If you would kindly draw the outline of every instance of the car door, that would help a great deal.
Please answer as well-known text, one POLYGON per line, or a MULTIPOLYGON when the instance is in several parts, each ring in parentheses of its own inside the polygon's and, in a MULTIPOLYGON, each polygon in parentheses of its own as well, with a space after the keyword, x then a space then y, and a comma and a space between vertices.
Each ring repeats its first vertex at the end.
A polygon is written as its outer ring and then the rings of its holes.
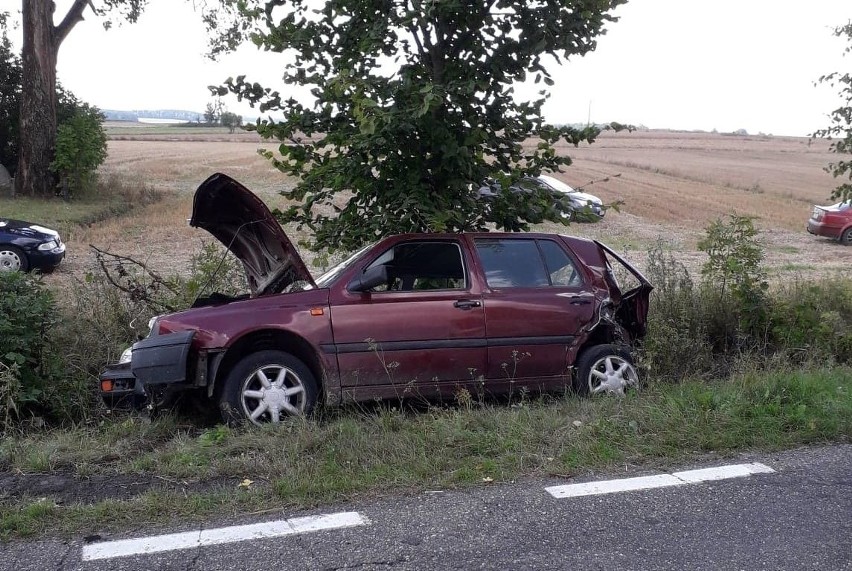
POLYGON ((486 360, 485 319, 478 285, 471 282, 464 245, 457 239, 413 239, 409 238, 392 244, 374 257, 366 259, 360 274, 384 265, 388 282, 364 292, 354 292, 344 287, 335 292, 330 302, 334 341, 344 395, 357 398, 408 396, 420 394, 451 393, 484 373, 486 360))
POLYGON ((594 317, 595 297, 580 264, 560 241, 548 238, 501 237, 497 238, 477 238, 474 245, 487 283, 482 295, 486 321, 486 334, 488 342, 486 376, 489 383, 532 380, 563 382, 568 372, 568 349, 582 328, 594 317))

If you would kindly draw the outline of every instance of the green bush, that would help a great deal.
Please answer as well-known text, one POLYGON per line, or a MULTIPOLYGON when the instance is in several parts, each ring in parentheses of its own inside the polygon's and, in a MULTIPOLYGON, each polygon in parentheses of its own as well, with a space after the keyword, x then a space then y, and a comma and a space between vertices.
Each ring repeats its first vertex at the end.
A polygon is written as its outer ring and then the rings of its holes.
POLYGON ((852 362, 852 280, 836 278, 813 282, 794 281, 783 284, 774 295, 771 311, 771 338, 777 349, 784 352, 794 362, 817 359, 845 363, 852 362))
POLYGON ((67 371, 64 361, 63 348, 54 334, 60 318, 53 295, 37 275, 14 272, 0 274, 0 425, 7 429, 13 421, 36 417, 46 420, 65 420, 78 417, 77 409, 80 397, 86 399, 84 387, 67 371))
POLYGON ((650 378, 656 381, 680 381, 686 378, 726 377, 741 369, 770 368, 788 364, 817 363, 852 363, 852 280, 838 276, 817 281, 788 281, 771 288, 766 284, 762 267, 763 251, 757 240, 757 234, 748 219, 733 217, 728 225, 719 221, 710 226, 701 246, 708 254, 701 283, 695 285, 688 271, 660 243, 649 251, 648 277, 655 286, 649 312, 648 333, 639 356, 650 378))
POLYGON ((65 199, 85 193, 93 188, 96 178, 96 169, 103 163, 107 156, 107 137, 102 125, 104 117, 97 108, 82 103, 70 117, 58 126, 54 161, 50 165, 51 170, 58 175, 62 194, 65 199))
POLYGON ((713 368, 714 362, 712 348, 708 343, 707 318, 708 306, 701 294, 700 286, 695 285, 687 268, 675 258, 663 242, 659 242, 649 251, 647 276, 655 288, 652 294, 647 336, 643 342, 642 363, 652 377, 678 381, 691 377, 701 376, 713 368))
POLYGON ((702 268, 703 284, 707 297, 714 297, 717 310, 709 316, 708 327, 712 330, 717 351, 742 350, 742 344, 760 341, 760 336, 767 328, 767 305, 766 290, 768 286, 762 265, 764 250, 757 238, 758 232, 753 223, 753 219, 745 216, 731 215, 727 221, 717 219, 705 228, 706 235, 697 245, 709 257, 702 268))

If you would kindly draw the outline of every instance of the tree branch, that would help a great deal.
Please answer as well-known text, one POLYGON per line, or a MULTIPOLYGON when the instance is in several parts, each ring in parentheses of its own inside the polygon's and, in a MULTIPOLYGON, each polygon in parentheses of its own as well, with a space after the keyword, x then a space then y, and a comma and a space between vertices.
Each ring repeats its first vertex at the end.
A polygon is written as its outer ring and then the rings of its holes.
POLYGON ((158 274, 149 269, 145 264, 129 257, 115 254, 102 250, 90 244, 90 248, 94 249, 96 259, 104 275, 109 283, 121 291, 127 294, 135 301, 140 301, 154 308, 175 312, 175 308, 154 298, 151 293, 162 287, 175 294, 177 293, 173 287, 169 285, 167 281, 158 274), (145 285, 138 280, 133 279, 124 267, 125 263, 138 268, 147 273, 151 280, 151 284, 145 285), (111 258, 112 263, 116 266, 120 279, 115 278, 108 267, 107 258, 111 258), (121 284, 122 279, 128 283, 121 284))
POLYGON ((75 25, 84 19, 83 16, 86 6, 91 6, 94 11, 91 0, 75 0, 73 4, 69 9, 66 15, 60 24, 54 28, 55 47, 56 51, 75 25))

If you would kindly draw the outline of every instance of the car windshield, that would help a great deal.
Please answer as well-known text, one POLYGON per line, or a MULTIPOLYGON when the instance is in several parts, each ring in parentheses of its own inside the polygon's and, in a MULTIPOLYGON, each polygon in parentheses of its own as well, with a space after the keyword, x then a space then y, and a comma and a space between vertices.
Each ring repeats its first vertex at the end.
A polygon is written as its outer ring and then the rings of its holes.
POLYGON ((375 244, 368 244, 328 270, 315 280, 315 282, 318 288, 322 288, 327 287, 342 273, 367 250, 375 244))
POLYGON ((544 182, 553 189, 565 193, 573 193, 577 191, 561 181, 552 177, 544 175, 540 175, 539 179, 544 182))

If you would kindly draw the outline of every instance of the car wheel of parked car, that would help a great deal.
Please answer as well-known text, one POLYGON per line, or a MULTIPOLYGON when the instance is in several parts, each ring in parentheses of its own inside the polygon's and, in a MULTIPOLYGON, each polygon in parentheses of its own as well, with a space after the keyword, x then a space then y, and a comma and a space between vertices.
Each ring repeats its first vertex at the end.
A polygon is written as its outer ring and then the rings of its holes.
POLYGON ((283 417, 304 415, 310 413, 317 400, 317 384, 311 372, 300 360, 285 352, 276 350, 265 350, 248 355, 239 362, 227 376, 220 399, 220 406, 224 419, 231 424, 240 424, 246 420, 254 424, 278 423, 283 417))
POLYGON ((577 375, 575 381, 575 389, 581 394, 590 394, 607 393, 624 394, 625 390, 638 384, 638 374, 628 351, 614 345, 604 344, 591 347, 582 353, 577 361, 577 375))
POLYGON ((849 228, 844 231, 840 237, 840 243, 847 246, 852 246, 852 228, 849 228))
POLYGON ((0 271, 26 271, 28 268, 28 261, 25 254, 19 249, 13 246, 0 246, 0 271))

